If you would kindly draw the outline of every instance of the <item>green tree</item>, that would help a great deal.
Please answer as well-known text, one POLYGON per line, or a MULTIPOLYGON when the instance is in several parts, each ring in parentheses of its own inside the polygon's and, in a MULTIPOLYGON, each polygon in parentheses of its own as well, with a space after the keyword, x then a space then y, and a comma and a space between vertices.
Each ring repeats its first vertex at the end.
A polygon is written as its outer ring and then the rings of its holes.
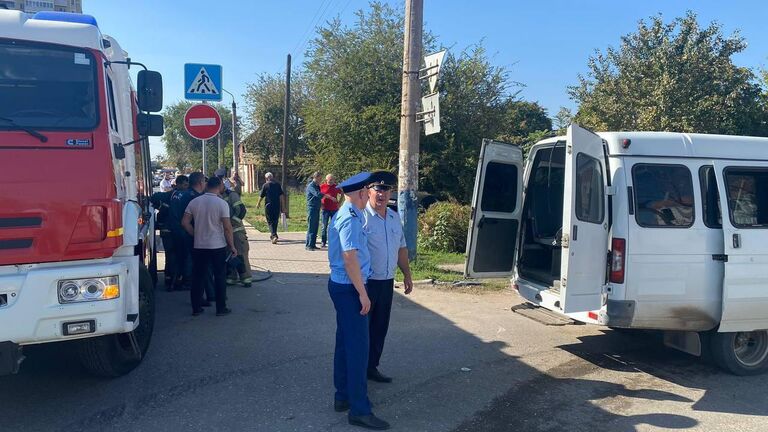
MULTIPOLYGON (((202 141, 191 137, 186 131, 184 125, 184 116, 186 112, 196 102, 186 101, 179 101, 166 107, 163 113, 165 128, 165 132, 162 138, 166 148, 168 162, 183 171, 187 169, 198 170, 202 169, 202 141)), ((231 130, 232 116, 229 108, 220 104, 211 104, 220 113, 222 120, 222 127, 219 133, 224 149, 224 166, 231 166, 232 154, 232 134, 231 130)), ((218 146, 217 137, 207 141, 207 162, 208 170, 212 173, 218 166, 218 146)))
POLYGON ((399 139, 400 95, 402 71, 402 12, 378 2, 373 2, 368 12, 358 11, 354 27, 344 27, 338 18, 319 29, 307 52, 305 76, 312 96, 306 103, 303 111, 310 154, 304 165, 307 172, 318 169, 324 172, 333 172, 342 177, 357 171, 377 168, 390 169, 397 168, 399 139))
MULTIPOLYGON (((342 26, 339 20, 335 20, 319 30, 307 53, 304 76, 307 81, 309 95, 301 114, 305 124, 308 153, 303 165, 306 172, 317 170, 333 172, 341 177, 362 170, 380 169, 397 170, 398 161, 402 68, 403 12, 380 2, 372 2, 368 12, 358 11, 356 23, 351 27, 342 26)), ((470 200, 479 149, 483 138, 508 139, 523 143, 532 132, 548 132, 552 125, 543 109, 536 103, 518 101, 506 69, 491 64, 482 45, 476 45, 456 56, 450 53, 445 58, 438 87, 441 94, 441 133, 421 138, 420 189, 464 202, 470 200)), ((424 52, 433 52, 439 44, 428 31, 424 33, 424 52)))
MULTIPOLYGON (((248 137, 247 147, 249 152, 255 153, 264 161, 280 161, 282 151, 285 87, 285 74, 261 74, 255 82, 249 84, 245 95, 246 109, 246 127, 253 132, 248 137)), ((294 158, 306 156, 307 150, 302 113, 304 104, 308 97, 307 89, 301 74, 294 74, 291 78, 291 115, 289 119, 288 160, 291 165, 294 158)))
POLYGON ((752 70, 734 65, 733 56, 746 49, 746 41, 737 33, 725 37, 719 24, 712 23, 705 27, 700 26, 694 13, 690 12, 686 16, 665 24, 661 16, 651 17, 649 21, 641 20, 635 33, 624 36, 618 49, 610 47, 604 52, 598 52, 589 59, 587 76, 579 76, 579 84, 569 89, 570 95, 580 105, 574 121, 589 127, 602 130, 650 130, 755 135, 767 134, 765 119, 765 100, 761 95, 761 88, 752 70))

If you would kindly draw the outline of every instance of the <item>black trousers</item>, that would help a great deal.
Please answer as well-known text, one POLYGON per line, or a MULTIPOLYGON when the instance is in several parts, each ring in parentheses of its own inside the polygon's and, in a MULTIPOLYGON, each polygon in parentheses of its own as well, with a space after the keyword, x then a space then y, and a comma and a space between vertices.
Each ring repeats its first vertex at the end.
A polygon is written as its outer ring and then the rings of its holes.
POLYGON ((194 275, 191 292, 191 300, 193 312, 201 311, 203 302, 203 295, 207 281, 209 276, 209 272, 213 274, 213 284, 215 292, 217 313, 226 310, 226 263, 227 247, 217 249, 192 249, 193 271, 194 275))
POLYGON ((378 367, 383 350, 385 339, 388 331, 393 297, 394 279, 380 280, 369 279, 367 283, 367 289, 369 298, 371 302, 371 308, 369 312, 369 338, 370 342, 369 346, 368 369, 373 369, 378 367))
POLYGON ((280 208, 279 204, 268 203, 265 207, 265 216, 271 232, 271 236, 277 236, 277 230, 280 217, 280 208))
POLYGON ((166 283, 166 288, 170 289, 178 273, 177 265, 177 261, 175 249, 175 243, 172 232, 165 230, 161 230, 160 234, 165 255, 165 263, 164 276, 166 283))

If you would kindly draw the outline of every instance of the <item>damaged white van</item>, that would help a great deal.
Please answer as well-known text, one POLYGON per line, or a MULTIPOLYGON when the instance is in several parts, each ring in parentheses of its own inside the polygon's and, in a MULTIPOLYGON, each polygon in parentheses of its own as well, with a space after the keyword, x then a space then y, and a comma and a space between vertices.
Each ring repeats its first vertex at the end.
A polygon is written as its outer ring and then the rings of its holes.
POLYGON ((582 322, 621 328, 665 330, 665 344, 696 355, 710 355, 721 368, 740 375, 758 374, 768 368, 768 165, 768 138, 655 132, 592 132, 576 125, 568 128, 567 136, 547 139, 532 146, 526 164, 518 146, 484 140, 478 165, 467 246, 467 275, 476 278, 511 276, 513 287, 529 302, 582 322))

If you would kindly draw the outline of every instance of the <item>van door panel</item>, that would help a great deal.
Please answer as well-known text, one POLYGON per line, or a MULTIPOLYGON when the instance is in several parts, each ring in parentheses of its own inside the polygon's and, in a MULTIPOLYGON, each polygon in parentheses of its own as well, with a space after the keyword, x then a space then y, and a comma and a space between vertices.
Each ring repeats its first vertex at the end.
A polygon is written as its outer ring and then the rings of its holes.
POLYGON ((726 256, 723 287, 722 310, 719 332, 749 331, 768 328, 768 163, 758 162, 715 161, 714 165, 719 191, 722 213, 722 221, 725 251, 726 256))
POLYGON ((599 136, 574 124, 568 128, 566 148, 564 201, 563 212, 563 246, 561 256, 561 293, 563 313, 570 313, 599 310, 602 303, 602 288, 605 283, 608 243, 608 206, 606 193, 607 179, 603 141, 599 136))
POLYGON ((712 254, 722 253, 722 235, 721 230, 706 226, 702 206, 705 201, 698 176, 702 165, 711 163, 682 158, 632 157, 626 161, 628 178, 634 190, 635 214, 630 217, 627 250, 626 298, 635 300, 637 305, 632 326, 640 328, 659 328, 673 330, 704 331, 714 328, 719 320, 721 299, 722 265, 712 261, 712 254))
POLYGON ((487 140, 483 140, 475 182, 472 204, 472 217, 470 223, 467 242, 467 260, 465 270, 465 275, 478 278, 507 277, 512 275, 516 260, 516 249, 522 209, 522 191, 523 157, 522 151, 518 146, 487 140))

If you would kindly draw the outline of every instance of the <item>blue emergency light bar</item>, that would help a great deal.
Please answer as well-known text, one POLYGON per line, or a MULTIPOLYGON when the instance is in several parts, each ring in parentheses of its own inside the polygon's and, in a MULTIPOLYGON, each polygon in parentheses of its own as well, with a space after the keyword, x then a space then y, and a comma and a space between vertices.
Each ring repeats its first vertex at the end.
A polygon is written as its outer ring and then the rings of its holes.
POLYGON ((98 28, 97 20, 92 15, 74 13, 49 11, 42 11, 37 13, 31 18, 37 20, 54 21, 84 24, 91 25, 98 28))

